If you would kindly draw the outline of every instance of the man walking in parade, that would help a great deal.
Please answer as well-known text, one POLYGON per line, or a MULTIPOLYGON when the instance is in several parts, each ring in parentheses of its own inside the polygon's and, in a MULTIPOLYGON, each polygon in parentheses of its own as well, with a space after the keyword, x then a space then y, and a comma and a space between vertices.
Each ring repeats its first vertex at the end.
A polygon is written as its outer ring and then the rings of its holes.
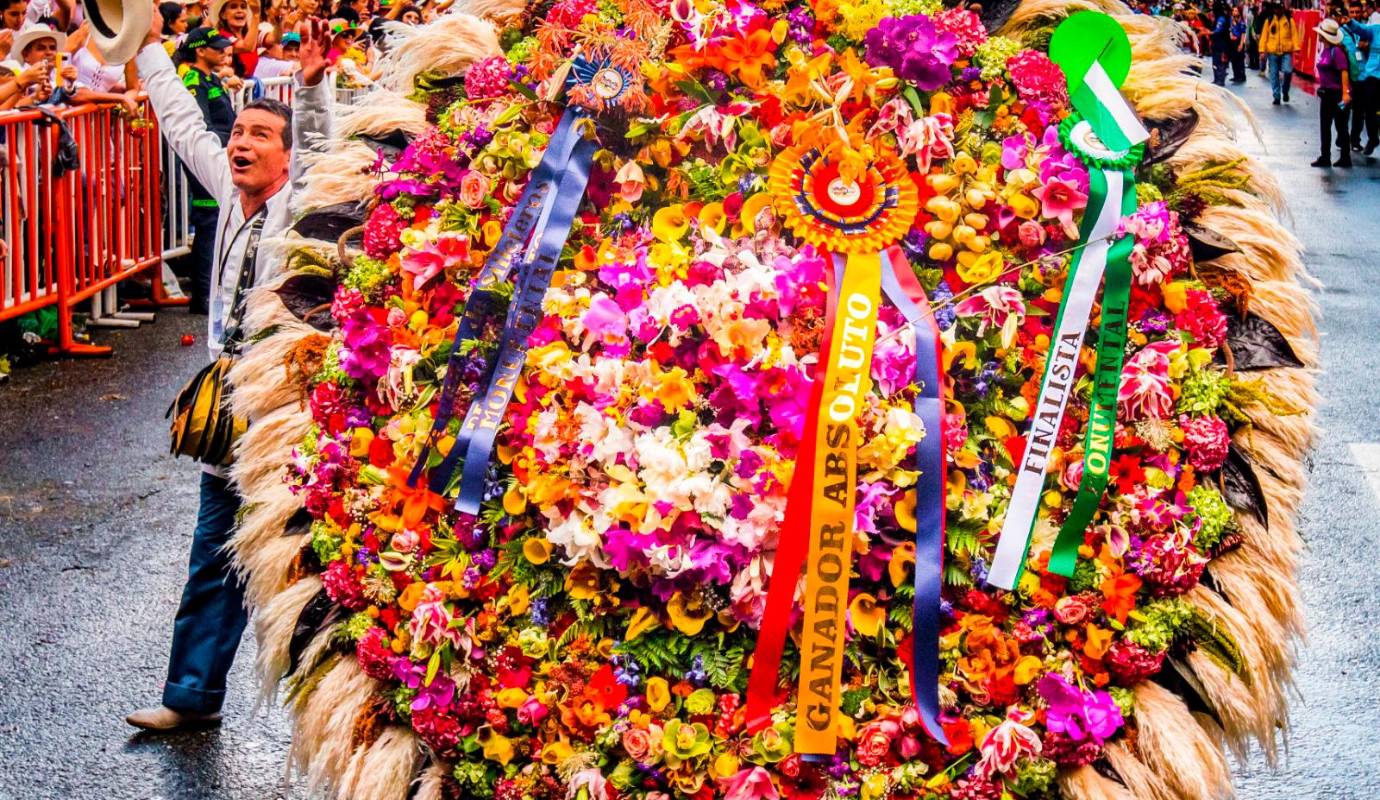
MULTIPOLYGON (((282 235, 291 224, 290 199, 302 174, 301 155, 330 136, 332 96, 323 79, 330 34, 324 20, 307 22, 301 46, 299 82, 291 109, 275 100, 258 100, 247 105, 235 119, 225 146, 209 127, 197 102, 188 92, 161 43, 161 19, 148 33, 135 62, 169 145, 218 203, 209 299, 208 339, 213 359, 237 340, 244 288, 269 281, 282 258, 268 243, 282 235)), ((200 505, 190 555, 188 577, 174 624, 168 675, 159 706, 137 711, 127 717, 129 724, 149 730, 164 731, 219 723, 228 673, 247 622, 242 592, 225 549, 241 502, 221 469, 206 465, 201 476, 200 505)), ((198 52, 220 49, 218 39, 210 36, 198 52)))

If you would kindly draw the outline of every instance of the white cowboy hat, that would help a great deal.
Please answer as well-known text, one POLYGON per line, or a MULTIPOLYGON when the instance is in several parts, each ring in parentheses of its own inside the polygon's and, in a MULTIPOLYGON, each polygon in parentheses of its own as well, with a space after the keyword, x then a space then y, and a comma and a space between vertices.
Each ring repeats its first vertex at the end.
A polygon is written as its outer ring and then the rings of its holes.
POLYGON ((62 50, 65 44, 66 38, 65 34, 41 23, 37 23, 23 28, 15 35, 11 48, 12 59, 20 62, 26 47, 35 41, 46 38, 54 39, 58 50, 62 50))
POLYGON ((141 47, 151 27, 152 15, 152 4, 147 0, 81 0, 90 28, 90 38, 109 65, 123 65, 132 59, 141 47))
POLYGON ((1340 44, 1342 40, 1342 36, 1339 24, 1333 19, 1329 18, 1324 20, 1315 29, 1319 37, 1328 43, 1334 45, 1340 44))

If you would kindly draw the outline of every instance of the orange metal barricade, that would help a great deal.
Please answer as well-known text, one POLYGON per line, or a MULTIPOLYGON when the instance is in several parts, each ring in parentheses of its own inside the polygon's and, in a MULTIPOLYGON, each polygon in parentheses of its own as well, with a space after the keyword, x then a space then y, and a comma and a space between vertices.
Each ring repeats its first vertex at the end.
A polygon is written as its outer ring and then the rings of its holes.
POLYGON ((0 114, 0 124, 8 165, 0 185, 0 224, 8 247, 0 293, 0 320, 55 304, 60 318, 53 352, 68 355, 107 355, 111 349, 75 341, 71 323, 73 306, 93 298, 141 271, 153 268, 152 292, 155 305, 167 302, 157 271, 163 253, 161 148, 156 124, 137 125, 115 106, 93 105, 57 110, 75 140, 78 165, 57 177, 52 166, 59 147, 60 127, 36 111, 0 114))
POLYGON ((0 263, 0 321, 30 312, 57 302, 59 284, 58 263, 52 251, 50 229, 52 192, 50 173, 40 167, 47 162, 49 131, 36 123, 42 116, 36 112, 0 114, 0 150, 3 154, 3 175, 0 179, 0 233, 4 238, 7 253, 0 263))

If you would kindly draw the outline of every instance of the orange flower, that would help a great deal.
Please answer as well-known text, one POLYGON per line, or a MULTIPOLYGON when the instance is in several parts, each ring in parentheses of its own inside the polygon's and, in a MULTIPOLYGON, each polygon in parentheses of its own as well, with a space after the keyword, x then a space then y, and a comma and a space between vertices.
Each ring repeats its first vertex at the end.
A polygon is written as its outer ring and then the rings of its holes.
POLYGON ((402 504, 402 522, 404 527, 415 528, 419 526, 429 511, 443 512, 445 508, 445 498, 430 491, 426 481, 419 480, 416 487, 408 487, 407 482, 409 470, 395 466, 388 469, 391 485, 396 502, 400 500, 402 504))
POLYGON ((721 70, 730 74, 736 74, 747 87, 758 90, 766 80, 766 72, 773 68, 777 61, 775 53, 777 45, 773 40, 770 31, 763 28, 750 33, 745 37, 733 39, 720 47, 717 60, 721 70))
POLYGON ((1105 579, 1100 587, 1105 599, 1102 604, 1103 610, 1120 623, 1124 623, 1127 616, 1136 606, 1136 595, 1143 583, 1137 575, 1126 573, 1121 573, 1105 579))

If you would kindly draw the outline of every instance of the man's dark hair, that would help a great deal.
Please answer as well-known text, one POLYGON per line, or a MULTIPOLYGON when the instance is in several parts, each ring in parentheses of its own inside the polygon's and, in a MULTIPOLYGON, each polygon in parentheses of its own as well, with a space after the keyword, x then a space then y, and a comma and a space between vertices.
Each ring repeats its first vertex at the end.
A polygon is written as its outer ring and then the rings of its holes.
POLYGON ((280 101, 270 98, 260 98, 245 105, 241 112, 255 109, 265 111, 283 120, 284 124, 282 135, 282 141, 285 149, 292 150, 292 111, 290 107, 280 101))

